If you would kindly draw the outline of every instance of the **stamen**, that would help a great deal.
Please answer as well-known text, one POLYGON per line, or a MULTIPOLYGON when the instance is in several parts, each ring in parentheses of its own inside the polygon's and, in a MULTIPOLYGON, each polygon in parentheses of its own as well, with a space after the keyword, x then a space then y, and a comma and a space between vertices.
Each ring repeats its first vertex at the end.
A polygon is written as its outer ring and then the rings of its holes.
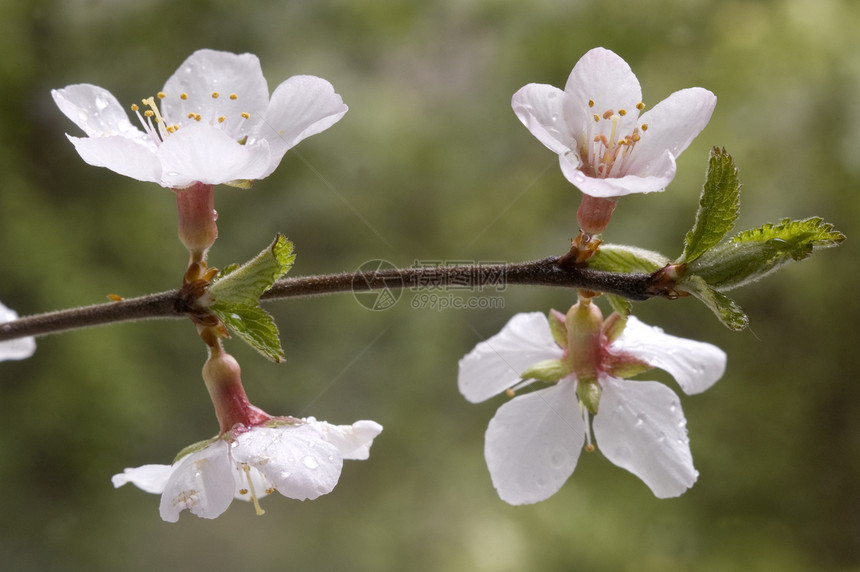
POLYGON ((644 109, 645 108, 645 104, 642 102, 640 102, 636 104, 636 108, 640 111, 644 109))
POLYGON ((131 110, 135 112, 139 111, 139 106, 136 104, 132 104, 131 106, 131 110))
POLYGON ((507 396, 512 398, 515 397, 515 392, 513 388, 507 388, 505 391, 505 392, 507 396))
POLYGON ((626 115, 627 113, 628 112, 624 109, 619 109, 618 111, 618 115, 622 116, 622 117, 626 115))
POLYGON ((250 114, 247 112, 243 112, 240 114, 242 118, 246 119, 246 120, 250 118, 250 114))
POLYGON ((641 130, 643 131, 647 131, 648 127, 648 124, 642 124, 641 126, 641 130))
POLYGON ((594 107, 595 104, 593 100, 591 99, 589 99, 588 104, 589 108, 594 107))
POLYGON ((255 507, 255 511, 258 516, 262 516, 265 512, 260 505, 257 496, 255 492, 253 483, 250 474, 251 467, 246 463, 242 463, 242 468, 246 475, 246 478, 248 482, 252 501, 255 507))
POLYGON ((612 110, 608 110, 604 112, 603 117, 605 119, 609 119, 614 115, 614 111, 612 110))
POLYGON ((226 119, 226 117, 224 116, 219 116, 217 120, 219 123, 223 123, 226 119))
POLYGON ((184 92, 183 91, 180 95, 180 99, 185 100, 189 99, 188 98, 188 94, 184 92))
POLYGON ((593 117, 595 122, 599 122, 600 120, 600 116, 596 114, 594 114, 593 117))
POLYGON ((220 97, 220 93, 216 91, 214 92, 212 92, 211 97, 214 99, 216 99, 220 97))
POLYGON ((166 93, 160 91, 155 95, 159 98, 157 99, 163 99, 166 97, 166 93))
POLYGON ((231 100, 235 100, 238 99, 238 95, 235 93, 231 93, 229 96, 229 97, 231 100))
POLYGON ((147 110, 143 112, 146 117, 154 117, 155 115, 155 113, 151 110, 147 110))

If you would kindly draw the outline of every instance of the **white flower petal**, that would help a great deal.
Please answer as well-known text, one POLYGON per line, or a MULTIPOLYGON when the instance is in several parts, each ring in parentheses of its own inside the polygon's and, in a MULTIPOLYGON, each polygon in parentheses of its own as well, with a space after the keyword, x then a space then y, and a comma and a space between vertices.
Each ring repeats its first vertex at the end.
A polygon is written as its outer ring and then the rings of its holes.
POLYGON ((481 402, 505 390, 520 381, 520 374, 534 364, 547 359, 560 359, 564 352, 553 340, 547 318, 543 313, 519 313, 511 318, 499 333, 476 345, 472 351, 459 361, 458 383, 460 391, 466 399, 472 402, 481 402))
POLYGON ((66 136, 74 145, 80 156, 90 165, 107 168, 119 174, 147 182, 159 182, 161 178, 161 165, 154 152, 135 140, 122 136, 114 136, 81 138, 70 136, 66 136))
POLYGON ((580 168, 580 161, 571 162, 570 156, 560 156, 560 166, 565 177, 584 193, 594 197, 607 198, 618 197, 636 193, 647 193, 664 190, 674 177, 676 169, 674 158, 666 151, 660 161, 647 165, 655 175, 641 176, 637 174, 629 174, 621 177, 597 178, 586 175, 580 168))
POLYGON ((679 496, 694 484, 698 475, 693 465, 686 428, 686 421, 676 394, 662 383, 644 381, 630 381, 604 377, 599 380, 603 390, 597 415, 593 419, 593 428, 597 445, 601 451, 612 463, 629 471, 642 479, 659 499, 679 496))
MULTIPOLYGON (((36 346, 35 337, 24 337, 0 342, 0 361, 9 360, 16 360, 28 358, 34 353, 36 346)), ((0 303, 0 324, 16 320, 18 317, 17 313, 13 310, 0 303)))
POLYGON ((652 366, 665 370, 673 376, 685 393, 690 394, 700 393, 711 387, 725 372, 727 358, 725 352, 714 345, 665 334, 661 328, 646 325, 631 315, 622 334, 609 348, 610 353, 628 353, 652 366))
POLYGON ((340 120, 348 110, 340 95, 335 92, 330 82, 314 76, 303 75, 291 77, 280 84, 273 93, 263 122, 259 124, 249 140, 262 139, 268 140, 272 153, 272 163, 269 170, 264 176, 270 174, 277 166, 284 154, 291 148, 304 139, 325 130, 340 120))
POLYGON ((574 470, 583 444, 585 427, 575 393, 575 383, 568 378, 551 387, 519 396, 501 406, 489 424, 485 439, 485 456, 492 481, 502 500, 514 505, 529 504, 544 500, 557 492, 574 470))
POLYGON ((236 487, 229 455, 229 445, 226 441, 218 440, 200 450, 183 457, 176 465, 165 485, 160 504, 160 513, 163 520, 176 523, 182 510, 187 509, 199 517, 213 519, 225 512, 234 497, 236 487))
POLYGON ((220 117, 226 118, 219 126, 230 134, 246 134, 262 121, 269 102, 268 86, 262 72, 258 58, 251 54, 239 54, 205 49, 196 51, 184 61, 166 83, 163 90, 166 96, 161 102, 163 115, 169 124, 188 125, 188 113, 200 114, 202 123, 215 125, 220 117), (246 120, 241 117, 243 111, 251 116, 246 120), (217 92, 219 97, 213 99, 212 94, 217 92), (188 96, 184 99, 180 97, 183 92, 188 96), (229 98, 233 94, 237 95, 235 99, 229 98))
POLYGON ((373 421, 367 420, 361 420, 349 425, 333 425, 323 421, 304 420, 319 433, 322 438, 337 447, 343 459, 354 460, 366 460, 369 456, 370 448, 375 437, 379 435, 383 429, 381 425, 373 421))
POLYGON ((52 96, 59 109, 90 137, 120 136, 132 139, 154 150, 155 144, 144 132, 134 126, 129 120, 126 112, 121 105, 110 92, 100 87, 89 84, 74 84, 58 90, 52 90, 52 96))
POLYGON ((564 91, 549 85, 533 83, 525 86, 516 92, 512 98, 512 108, 519 119, 534 136, 552 151, 560 154, 571 151, 575 154, 578 150, 570 129, 565 121, 565 101, 568 96, 564 91))
POLYGON ((239 435, 236 440, 237 445, 232 452, 235 462, 247 463, 261 472, 282 495, 299 500, 314 499, 333 490, 340 476, 343 459, 337 447, 322 438, 317 428, 304 423, 296 425, 255 428, 239 435))
POLYGON ((113 475, 111 479, 113 486, 117 488, 130 482, 147 493, 157 494, 161 494, 170 476, 173 472, 173 468, 171 465, 149 464, 134 468, 126 468, 123 473, 113 475))
POLYGON ((648 130, 642 133, 629 166, 629 171, 647 175, 653 172, 649 165, 655 163, 667 150, 675 159, 687 148, 692 141, 705 127, 709 121, 716 105, 716 96, 711 92, 698 86, 675 92, 639 117, 639 124, 648 124, 648 130))
POLYGON ((636 104, 642 101, 641 87, 630 67, 620 56, 603 48, 594 48, 583 55, 574 67, 568 79, 564 90, 568 95, 566 114, 568 123, 575 132, 582 132, 585 123, 593 121, 593 114, 601 115, 606 111, 624 109, 628 111, 628 115, 624 121, 625 125, 629 122, 635 122, 637 114, 636 104), (589 106, 589 100, 594 102, 593 108, 589 106))
POLYGON ((161 162, 163 170, 161 185, 173 188, 187 187, 195 182, 214 185, 235 180, 253 180, 261 178, 268 168, 271 158, 267 143, 263 140, 254 145, 242 145, 218 128, 203 124, 185 127, 168 136, 159 148, 157 155, 161 162))

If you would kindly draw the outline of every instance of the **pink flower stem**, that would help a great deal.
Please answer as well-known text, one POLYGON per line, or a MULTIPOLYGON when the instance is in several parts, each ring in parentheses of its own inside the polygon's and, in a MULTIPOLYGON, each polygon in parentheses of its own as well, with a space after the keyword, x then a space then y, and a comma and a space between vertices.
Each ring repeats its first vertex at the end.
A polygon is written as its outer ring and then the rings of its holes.
POLYGON ((178 236, 191 255, 189 266, 197 264, 205 268, 206 255, 208 250, 218 237, 218 231, 216 223, 217 213, 214 208, 214 198, 213 185, 209 185, 198 182, 189 187, 180 189, 173 189, 177 199, 178 219, 178 236))
POLYGON ((241 381, 241 370, 237 361, 223 350, 220 339, 217 343, 209 348, 209 357, 203 368, 203 377, 209 394, 214 406, 219 425, 220 435, 232 430, 256 425, 271 419, 269 415, 249 402, 241 381))

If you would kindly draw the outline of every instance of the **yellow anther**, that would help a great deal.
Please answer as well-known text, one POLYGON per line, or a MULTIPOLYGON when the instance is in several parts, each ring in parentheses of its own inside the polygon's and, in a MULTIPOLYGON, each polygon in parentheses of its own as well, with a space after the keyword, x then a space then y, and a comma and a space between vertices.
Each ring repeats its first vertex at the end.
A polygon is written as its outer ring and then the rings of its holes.
POLYGON ((221 116, 216 120, 220 123, 223 123, 226 119, 226 117, 225 116, 221 116))
POLYGON ((180 99, 185 100, 189 99, 188 98, 188 94, 184 92, 183 91, 180 95, 180 99))
POLYGON ((594 451, 595 450, 595 446, 593 444, 589 443, 584 448, 586 452, 590 453, 594 451))
POLYGON ((212 92, 211 96, 213 99, 217 99, 220 95, 220 93, 216 91, 214 92, 212 92))
POLYGON ((641 126, 641 130, 643 131, 647 131, 648 127, 648 124, 642 124, 641 126))
POLYGON ((645 108, 645 104, 642 102, 640 102, 636 104, 636 108, 641 111, 642 110, 645 108))
POLYGON ((231 93, 229 96, 229 97, 231 100, 235 100, 238 99, 238 95, 235 93, 231 93))
POLYGON ((594 106, 595 104, 593 100, 589 98, 588 105, 590 108, 594 106))
POLYGON ((603 117, 605 119, 610 119, 614 113, 612 110, 608 110, 604 112, 603 117))
POLYGON ((640 140, 640 136, 637 134, 633 134, 631 139, 634 143, 639 141, 640 140))
POLYGON ((154 111, 150 110, 147 110, 143 112, 146 117, 152 117, 155 115, 154 111))
POLYGON ((243 112, 240 114, 242 118, 247 119, 251 118, 250 117, 250 114, 247 112, 243 112))
POLYGON ((187 116, 189 119, 193 119, 195 115, 193 112, 189 112, 187 115, 187 116))
POLYGON ((269 487, 271 488, 267 488, 265 492, 267 493, 265 494, 272 494, 275 492, 275 488, 273 487, 269 487))
POLYGON ((248 489, 241 488, 243 489, 239 489, 239 494, 244 495, 248 493, 248 489))
POLYGON ((619 109, 618 111, 618 115, 623 116, 627 115, 625 114, 627 113, 625 109, 619 109))
POLYGON ((159 98, 157 99, 163 99, 166 97, 166 93, 160 91, 155 95, 159 98))
POLYGON ((593 117, 596 123, 600 121, 600 116, 596 114, 594 114, 593 117))
POLYGON ((506 395, 509 397, 513 398, 515 395, 515 391, 511 388, 507 388, 505 391, 506 395))
POLYGON ((131 106, 131 110, 136 112, 139 110, 139 106, 136 104, 132 104, 131 106))

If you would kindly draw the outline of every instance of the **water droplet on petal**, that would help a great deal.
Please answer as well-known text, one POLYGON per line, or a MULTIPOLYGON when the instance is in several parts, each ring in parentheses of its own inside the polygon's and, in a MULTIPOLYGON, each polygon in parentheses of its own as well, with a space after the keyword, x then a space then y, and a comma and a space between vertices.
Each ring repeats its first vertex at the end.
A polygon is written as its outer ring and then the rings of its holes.
POLYGON ((319 465, 318 461, 313 457, 309 455, 303 457, 302 462, 304 466, 311 470, 316 469, 319 465))

